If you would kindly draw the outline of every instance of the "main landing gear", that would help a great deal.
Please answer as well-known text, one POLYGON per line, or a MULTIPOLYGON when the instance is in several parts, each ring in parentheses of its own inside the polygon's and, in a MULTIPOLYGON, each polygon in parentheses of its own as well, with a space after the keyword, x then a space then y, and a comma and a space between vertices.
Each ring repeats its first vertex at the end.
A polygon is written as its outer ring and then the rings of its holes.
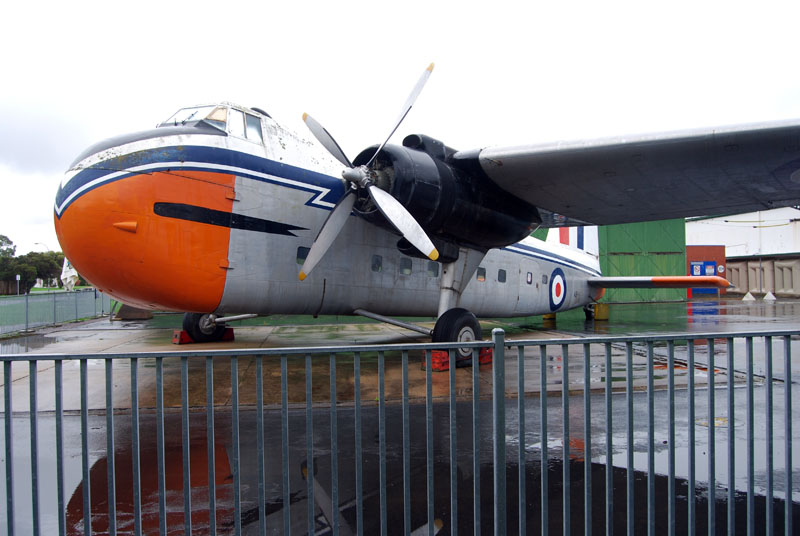
MULTIPOLYGON (((474 314, 462 308, 454 308, 447 311, 439 317, 433 330, 432 338, 432 342, 469 342, 480 341, 482 338, 482 330, 474 314)), ((457 348, 458 358, 466 358, 472 355, 472 348, 457 348)))

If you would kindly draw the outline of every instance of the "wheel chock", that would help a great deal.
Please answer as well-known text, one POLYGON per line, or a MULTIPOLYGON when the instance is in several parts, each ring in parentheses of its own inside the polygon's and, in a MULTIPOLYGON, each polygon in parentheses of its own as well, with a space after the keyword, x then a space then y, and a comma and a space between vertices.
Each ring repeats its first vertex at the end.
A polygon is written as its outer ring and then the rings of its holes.
MULTIPOLYGON (((438 372, 449 371, 450 363, 449 352, 446 350, 432 350, 431 371, 438 372)), ((479 351, 479 365, 491 365, 493 358, 493 352, 492 348, 481 348, 479 351)), ((472 366, 472 356, 468 357, 460 357, 456 359, 456 368, 467 367, 472 366)), ((425 371, 426 365, 426 357, 423 350, 421 369, 425 371)))
MULTIPOLYGON (((186 330, 176 330, 173 331, 172 343, 177 345, 186 344, 192 344, 196 342, 186 330)), ((233 328, 227 327, 220 341, 221 342, 231 341, 235 340, 233 328)))

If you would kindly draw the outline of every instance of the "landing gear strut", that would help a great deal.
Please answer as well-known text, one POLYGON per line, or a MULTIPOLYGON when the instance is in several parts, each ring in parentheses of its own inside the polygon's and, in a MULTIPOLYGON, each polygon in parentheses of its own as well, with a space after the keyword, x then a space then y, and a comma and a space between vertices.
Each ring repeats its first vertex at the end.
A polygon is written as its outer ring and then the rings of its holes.
MULTIPOLYGON (((462 308, 454 308, 447 311, 439 317, 434 328, 432 338, 432 342, 468 342, 479 341, 483 338, 481 328, 474 314, 462 308)), ((458 358, 466 358, 472 355, 472 348, 457 348, 458 358)))
POLYGON ((226 327, 224 323, 217 323, 211 314, 195 313, 184 313, 183 328, 191 337, 196 342, 215 342, 221 340, 225 333, 226 327))

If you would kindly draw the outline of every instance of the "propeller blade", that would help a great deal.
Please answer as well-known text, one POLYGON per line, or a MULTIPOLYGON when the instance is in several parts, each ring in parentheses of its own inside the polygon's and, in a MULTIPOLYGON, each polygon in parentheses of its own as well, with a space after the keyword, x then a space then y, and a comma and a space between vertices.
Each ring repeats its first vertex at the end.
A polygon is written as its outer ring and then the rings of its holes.
POLYGON ((388 193, 373 185, 369 185, 368 190, 372 200, 384 216, 403 236, 407 240, 421 252, 434 261, 438 259, 439 253, 423 229, 410 213, 405 208, 401 203, 388 193))
POLYGON ((393 135, 407 115, 418 97, 431 74, 434 67, 434 63, 431 63, 424 72, 416 84, 404 105, 399 116, 395 123, 395 125, 386 139, 380 146, 366 165, 366 167, 369 167, 382 149, 393 135))
POLYGON ((299 274, 300 281, 303 281, 323 257, 334 241, 339 234, 353 208, 356 198, 355 192, 351 189, 337 204, 328 216, 312 246, 304 263, 299 274))
POLYGON ((328 131, 318 122, 309 115, 304 112, 303 120, 311 132, 315 137, 336 159, 349 168, 354 167, 343 151, 328 131))

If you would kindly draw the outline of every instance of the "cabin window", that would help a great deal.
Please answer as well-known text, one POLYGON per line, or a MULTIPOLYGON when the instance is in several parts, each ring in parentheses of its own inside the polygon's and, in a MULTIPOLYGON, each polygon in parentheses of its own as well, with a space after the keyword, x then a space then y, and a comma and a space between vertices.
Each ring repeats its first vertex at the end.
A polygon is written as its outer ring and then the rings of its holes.
POLYGON ((528 272, 527 275, 527 284, 530 285, 532 284, 533 280, 533 274, 530 272, 528 272))
POLYGON ((412 272, 412 262, 410 258, 405 257, 400 259, 400 275, 410 275, 412 272))
POLYGON ((371 268, 373 272, 381 272, 382 270, 382 257, 379 255, 373 255, 372 257, 371 268))
POLYGON ((250 114, 245 114, 246 128, 247 139, 260 143, 263 143, 263 140, 261 126, 261 122, 260 118, 250 114))
POLYGON ((306 260, 310 250, 310 248, 306 247, 298 247, 297 252, 296 261, 298 265, 302 265, 305 261, 306 260))
POLYGON ((486 269, 481 267, 480 266, 477 270, 476 277, 479 282, 484 282, 486 279, 486 269))
POLYGON ((438 277, 439 275, 439 265, 437 262, 429 261, 427 265, 427 274, 431 277, 438 277))
POLYGON ((498 282, 503 283, 507 282, 506 281, 506 276, 507 278, 506 270, 502 269, 501 268, 498 272, 498 282))

